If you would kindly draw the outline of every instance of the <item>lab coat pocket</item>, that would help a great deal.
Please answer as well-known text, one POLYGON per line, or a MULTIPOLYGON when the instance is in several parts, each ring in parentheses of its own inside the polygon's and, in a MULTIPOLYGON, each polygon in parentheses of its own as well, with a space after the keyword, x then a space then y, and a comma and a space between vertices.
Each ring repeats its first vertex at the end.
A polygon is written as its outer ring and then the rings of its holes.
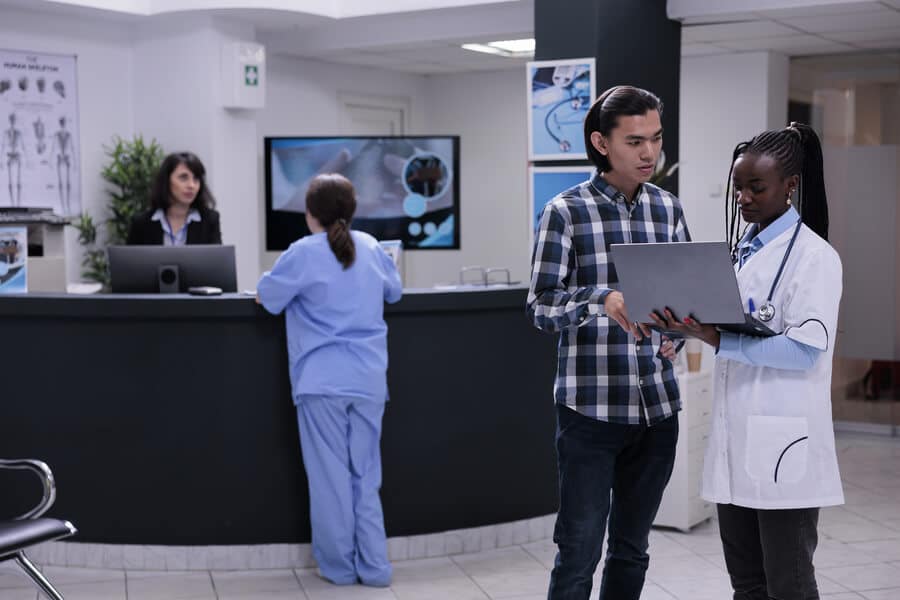
POLYGON ((749 416, 747 423, 745 458, 745 468, 752 479, 759 482, 772 484, 797 482, 804 478, 807 470, 808 440, 808 422, 805 417, 749 416))

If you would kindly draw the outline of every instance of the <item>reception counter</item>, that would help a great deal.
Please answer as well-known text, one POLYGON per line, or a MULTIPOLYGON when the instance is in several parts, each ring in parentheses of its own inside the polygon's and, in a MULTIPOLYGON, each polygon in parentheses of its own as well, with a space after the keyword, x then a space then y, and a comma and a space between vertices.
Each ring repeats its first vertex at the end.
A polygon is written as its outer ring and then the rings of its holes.
MULTIPOLYGON (((50 514, 72 520, 80 530, 76 542, 181 545, 307 543, 310 539, 307 490, 289 384, 283 318, 271 316, 246 296, 28 295, 0 297, 0 331, 4 349, 0 363, 0 458, 40 458, 51 466, 57 479, 58 499, 50 514)), ((474 291, 408 291, 400 303, 385 308, 389 331, 389 402, 384 416, 382 497, 388 536, 423 534, 519 520, 555 512, 557 504, 552 387, 557 339, 534 330, 524 312, 524 288, 474 291)), ((0 477, 0 514, 15 514, 36 501, 40 491, 26 473, 11 473, 0 477)))

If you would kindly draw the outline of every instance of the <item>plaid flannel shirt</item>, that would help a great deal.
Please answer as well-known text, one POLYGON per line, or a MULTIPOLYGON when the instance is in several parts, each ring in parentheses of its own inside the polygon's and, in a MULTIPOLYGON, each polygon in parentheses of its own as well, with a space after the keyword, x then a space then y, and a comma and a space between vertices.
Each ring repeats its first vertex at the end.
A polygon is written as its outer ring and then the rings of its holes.
POLYGON ((675 414, 681 407, 678 389, 671 362, 660 355, 661 335, 656 332, 639 343, 604 312, 606 296, 619 285, 610 252, 610 244, 685 241, 690 240, 680 203, 675 196, 653 185, 643 183, 632 205, 598 173, 590 179, 561 193, 546 205, 542 212, 532 257, 532 274, 527 303, 529 315, 538 329, 559 334, 557 374, 554 387, 555 400, 589 417, 617 424, 654 424, 675 414))

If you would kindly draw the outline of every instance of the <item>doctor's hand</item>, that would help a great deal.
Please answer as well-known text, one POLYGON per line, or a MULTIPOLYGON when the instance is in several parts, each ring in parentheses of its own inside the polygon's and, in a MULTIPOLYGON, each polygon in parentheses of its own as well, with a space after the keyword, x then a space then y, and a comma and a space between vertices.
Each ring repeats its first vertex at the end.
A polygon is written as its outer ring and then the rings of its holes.
POLYGON ((677 332, 683 335, 696 338, 712 346, 713 348, 718 349, 720 342, 720 334, 714 325, 704 325, 692 317, 687 317, 683 319, 677 318, 670 309, 666 308, 662 315, 654 312, 650 315, 656 325, 662 328, 677 332))
POLYGON ((607 316, 613 319, 628 333, 632 334, 638 341, 645 337, 650 337, 650 332, 646 325, 640 323, 632 322, 629 317, 625 305, 624 298, 621 292, 617 291, 612 291, 607 296, 604 303, 604 309, 607 316))

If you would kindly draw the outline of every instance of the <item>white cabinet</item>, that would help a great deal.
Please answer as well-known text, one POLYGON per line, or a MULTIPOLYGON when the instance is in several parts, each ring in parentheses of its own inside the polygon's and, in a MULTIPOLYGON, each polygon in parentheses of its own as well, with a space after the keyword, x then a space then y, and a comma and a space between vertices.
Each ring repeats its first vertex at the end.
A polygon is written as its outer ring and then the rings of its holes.
POLYGON ((679 435, 673 472, 663 497, 654 525, 687 531, 695 525, 712 517, 715 510, 714 504, 705 501, 699 496, 704 455, 710 431, 712 415, 712 375, 710 371, 696 373, 682 372, 677 375, 683 409, 679 412, 679 435))

